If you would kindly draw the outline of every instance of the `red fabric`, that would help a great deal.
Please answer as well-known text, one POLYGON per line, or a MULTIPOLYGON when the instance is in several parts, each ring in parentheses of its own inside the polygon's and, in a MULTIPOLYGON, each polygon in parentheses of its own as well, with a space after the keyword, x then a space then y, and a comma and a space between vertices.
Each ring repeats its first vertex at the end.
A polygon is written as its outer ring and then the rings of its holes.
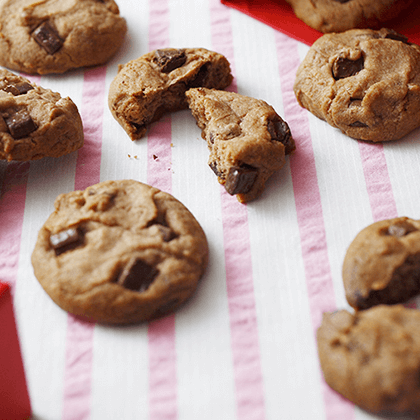
MULTIPOLYGON (((221 0, 221 2, 227 6, 234 8, 252 17, 257 19, 270 26, 308 45, 310 45, 323 34, 311 28, 296 17, 290 5, 284 0, 221 0)), ((393 29, 407 36, 410 42, 420 44, 420 2, 416 1, 411 6, 396 19, 386 23, 386 27, 393 29)))
POLYGON ((17 420, 28 419, 31 413, 30 403, 22 361, 13 310, 12 299, 8 285, 0 282, 0 407, 1 409, 0 418, 17 420))

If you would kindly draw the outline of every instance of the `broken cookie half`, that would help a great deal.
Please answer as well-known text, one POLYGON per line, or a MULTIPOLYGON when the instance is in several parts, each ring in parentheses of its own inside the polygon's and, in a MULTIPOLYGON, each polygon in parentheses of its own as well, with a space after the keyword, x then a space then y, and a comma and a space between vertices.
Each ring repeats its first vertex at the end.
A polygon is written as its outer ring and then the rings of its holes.
POLYGON ((270 105, 263 101, 231 92, 202 88, 193 88, 186 92, 188 103, 193 115, 202 131, 202 136, 207 142, 210 151, 209 165, 229 194, 236 195, 239 202, 244 203, 255 199, 263 192, 267 179, 276 171, 282 168, 285 162, 285 156, 295 151, 295 145, 289 126, 275 111, 270 105))
POLYGON ((121 66, 110 87, 108 101, 111 113, 132 140, 138 140, 145 135, 150 124, 160 119, 164 114, 189 108, 184 94, 189 88, 200 87, 223 89, 230 85, 233 78, 228 60, 221 54, 202 48, 165 48, 152 51, 121 66))

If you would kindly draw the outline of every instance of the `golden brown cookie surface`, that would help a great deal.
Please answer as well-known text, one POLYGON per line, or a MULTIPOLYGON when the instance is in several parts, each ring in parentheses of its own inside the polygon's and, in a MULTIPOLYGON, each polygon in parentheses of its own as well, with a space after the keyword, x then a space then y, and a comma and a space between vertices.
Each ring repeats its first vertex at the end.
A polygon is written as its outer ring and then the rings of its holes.
POLYGON ((359 309, 365 309, 378 304, 392 304, 405 302, 420 293, 420 221, 402 217, 376 222, 361 230, 351 243, 346 253, 343 265, 343 281, 347 300, 352 307, 359 309))
POLYGON ((298 69, 294 86, 295 95, 300 105, 349 136, 358 139, 379 142, 399 139, 420 125, 420 46, 408 43, 405 37, 391 30, 383 29, 377 31, 366 29, 356 29, 340 33, 324 35, 313 44, 298 69))
POLYGON ((41 87, 20 76, 0 68, 0 159, 23 161, 39 159, 45 157, 58 157, 72 152, 83 146, 84 140, 82 121, 77 108, 70 98, 62 98, 60 94, 41 87))
POLYGON ((350 29, 359 28, 378 28, 385 22, 396 17, 402 11, 409 7, 413 0, 378 0, 374 1, 370 0, 286 0, 292 7, 297 17, 313 28, 325 33, 334 32, 342 32, 350 29))
POLYGON ((420 311, 406 308, 401 305, 389 306, 381 305, 370 309, 352 314, 344 310, 333 313, 325 313, 317 335, 319 357, 326 382, 329 386, 360 407, 370 412, 381 415, 389 414, 420 415, 420 389, 419 382, 420 360, 420 311))
POLYGON ((212 88, 223 89, 230 85, 233 79, 228 61, 223 55, 203 48, 184 48, 180 49, 166 48, 150 52, 121 66, 110 87, 108 100, 111 113, 127 133, 132 140, 137 140, 144 136, 150 124, 159 119, 166 113, 188 108, 185 93, 189 88, 201 86, 212 88))
POLYGON ((74 68, 93 66, 103 64, 111 58, 121 46, 127 29, 125 20, 120 16, 118 7, 114 0, 3 0, 0 4, 0 64, 11 69, 31 74, 62 73, 74 68))
POLYGON ((132 180, 106 181, 92 186, 83 191, 76 191, 58 196, 55 202, 55 209, 39 232, 38 239, 32 257, 32 262, 37 279, 48 294, 61 308, 74 314, 86 316, 103 323, 129 323, 146 321, 172 312, 193 294, 206 267, 208 258, 208 247, 205 235, 198 222, 185 206, 172 196, 148 185, 132 180))
POLYGON ((295 151, 295 144, 288 125, 267 102, 231 92, 201 88, 193 88, 186 93, 191 111, 202 131, 202 136, 206 141, 210 151, 209 165, 229 194, 236 195, 240 202, 248 202, 258 197, 264 189, 267 179, 285 164, 285 155, 295 151))

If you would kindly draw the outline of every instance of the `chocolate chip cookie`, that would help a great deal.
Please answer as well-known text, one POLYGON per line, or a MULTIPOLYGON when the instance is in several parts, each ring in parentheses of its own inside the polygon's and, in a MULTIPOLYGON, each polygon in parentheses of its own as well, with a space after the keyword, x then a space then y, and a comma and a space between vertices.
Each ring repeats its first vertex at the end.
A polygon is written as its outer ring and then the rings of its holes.
POLYGON ((420 311, 406 308, 402 305, 389 306, 382 305, 352 314, 345 310, 324 314, 322 323, 317 333, 318 349, 321 366, 326 381, 329 386, 363 409, 378 415, 408 415, 415 416, 420 414, 420 386, 419 382, 420 362, 420 311))
POLYGON ((1 0, 0 5, 0 64, 11 69, 31 74, 62 73, 74 68, 99 65, 108 61, 121 46, 127 30, 126 21, 120 16, 118 7, 114 0, 45 0, 41 1, 27 0, 1 0))
POLYGON ((386 22, 394 18, 410 6, 413 0, 307 0, 286 0, 292 7, 297 17, 311 27, 324 33, 337 32, 342 32, 350 29, 361 28, 380 28, 386 22))
POLYGON ((197 221, 185 206, 172 196, 148 185, 132 180, 104 181, 89 187, 84 191, 76 191, 58 196, 55 202, 55 210, 40 230, 32 256, 32 262, 35 275, 42 286, 55 303, 68 312, 89 318, 102 323, 123 324, 150 320, 174 311, 193 294, 206 267, 208 259, 208 246, 205 234, 197 221))
POLYGON ((420 221, 402 217, 372 223, 360 231, 350 245, 345 256, 342 270, 344 286, 348 303, 353 307, 359 309, 366 309, 375 305, 401 303, 406 301, 420 293, 420 221))
POLYGON ((41 87, 23 77, 17 75, 4 69, 0 69, 0 159, 10 161, 14 160, 21 161, 35 160, 45 157, 58 157, 72 152, 83 146, 84 140, 82 121, 77 108, 70 98, 62 98, 60 94, 41 87))
POLYGON ((198 125, 202 130, 202 136, 206 141, 210 151, 209 165, 229 194, 235 195, 240 202, 245 203, 257 198, 263 191, 267 180, 274 172, 279 170, 285 163, 285 155, 289 154, 295 150, 295 145, 289 126, 275 111, 270 105, 263 101, 231 92, 202 88, 193 88, 186 92, 189 106, 198 125))
POLYGON ((294 91, 299 104, 334 127, 338 128, 348 136, 358 139, 379 142, 399 139, 420 125, 420 46, 408 42, 406 37, 388 29, 375 30, 363 29, 356 29, 341 33, 324 35, 313 44, 297 70, 294 91))
POLYGON ((117 75, 111 84, 109 92, 109 107, 112 114, 133 141, 145 136, 148 127, 151 123, 158 120, 166 113, 188 108, 185 92, 190 88, 202 86, 212 88, 223 89, 230 85, 233 79, 228 60, 221 54, 201 48, 185 48, 181 49, 167 48, 150 52, 120 67, 117 75))

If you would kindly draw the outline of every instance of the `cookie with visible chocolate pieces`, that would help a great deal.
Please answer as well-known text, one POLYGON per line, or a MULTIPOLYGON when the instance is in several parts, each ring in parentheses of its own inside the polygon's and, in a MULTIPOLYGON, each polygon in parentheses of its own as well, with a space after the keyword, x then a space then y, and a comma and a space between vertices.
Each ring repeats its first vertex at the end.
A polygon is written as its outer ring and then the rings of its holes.
POLYGON ((380 142, 399 139, 420 126, 420 46, 408 42, 406 37, 391 30, 383 29, 377 31, 368 29, 357 29, 340 33, 324 35, 313 44, 297 71, 294 90, 298 103, 319 118, 324 120, 347 135, 356 139, 380 142))
POLYGON ((337 32, 342 32, 350 29, 361 28, 380 28, 386 22, 396 17, 413 3, 413 0, 307 0, 285 0, 291 5, 295 15, 309 26, 324 33, 337 32))
POLYGON ((41 1, 27 0, 3 0, 0 4, 0 65, 15 70, 31 74, 62 73, 75 68, 101 65, 108 61, 122 45, 127 29, 126 20, 120 16, 118 7, 114 0, 45 0, 41 1))
POLYGON ((188 103, 210 151, 209 165, 229 194, 235 195, 240 202, 244 203, 255 199, 263 192, 267 179, 276 171, 282 168, 285 162, 285 155, 289 154, 295 150, 295 144, 288 124, 277 114, 273 108, 264 101, 231 92, 201 88, 194 88, 186 92, 188 103))
POLYGON ((376 222, 362 229, 356 236, 348 248, 344 259, 342 271, 344 287, 348 304, 357 309, 365 309, 380 304, 391 304, 402 303, 407 301, 420 293, 420 221, 404 217, 400 217, 376 222))
POLYGON ((378 415, 393 415, 418 416, 420 412, 420 388, 419 383, 420 361, 420 311, 406 308, 402 305, 380 305, 364 311, 358 311, 353 314, 345 310, 324 314, 321 325, 317 332, 318 351, 321 367, 326 381, 329 386, 363 409, 378 415))
POLYGON ((206 268, 208 259, 208 246, 205 234, 198 222, 186 207, 171 195, 151 186, 132 180, 104 181, 89 187, 84 191, 75 191, 58 196, 55 202, 55 209, 40 230, 32 256, 32 262, 35 275, 42 286, 55 303, 65 310, 76 315, 85 316, 102 323, 122 324, 146 321, 171 313, 183 304, 194 292, 206 268))
POLYGON ((39 86, 25 78, 4 69, 0 69, 0 159, 11 161, 26 161, 39 159, 45 157, 59 157, 77 150, 83 146, 84 138, 82 121, 76 106, 70 98, 62 98, 60 94, 39 86))
POLYGON ((221 54, 202 48, 166 48, 152 51, 135 60, 129 62, 119 68, 119 72, 111 83, 108 100, 111 113, 127 133, 132 140, 137 140, 145 135, 150 124, 158 120, 166 113, 188 108, 185 92, 190 88, 201 86, 211 88, 223 89, 230 85, 233 79, 228 60, 221 54))

